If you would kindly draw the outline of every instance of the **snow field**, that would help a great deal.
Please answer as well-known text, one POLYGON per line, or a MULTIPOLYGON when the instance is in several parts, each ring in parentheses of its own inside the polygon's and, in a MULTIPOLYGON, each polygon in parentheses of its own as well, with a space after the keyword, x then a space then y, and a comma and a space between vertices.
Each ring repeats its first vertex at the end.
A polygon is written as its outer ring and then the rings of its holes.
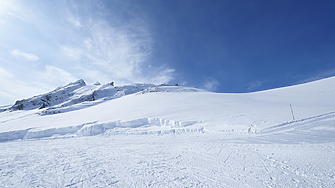
MULTIPOLYGON (((258 95, 253 94, 219 94, 199 91, 199 92, 160 92, 140 94, 134 94, 111 100, 76 110, 58 114, 39 116, 40 110, 5 112, 0 113, 0 140, 4 141, 8 140, 23 139, 22 134, 25 132, 30 134, 29 138, 52 136, 52 134, 73 134, 80 130, 81 134, 77 135, 95 135, 117 127, 121 127, 136 128, 147 125, 155 126, 160 131, 161 127, 169 126, 173 128, 180 126, 184 126, 193 127, 189 125, 197 124, 197 129, 204 127, 207 131, 229 131, 231 130, 243 132, 247 131, 251 125, 255 125, 259 130, 280 124, 292 121, 292 118, 289 106, 289 101, 282 97, 277 97, 273 99, 274 102, 269 101, 268 96, 260 99, 258 95), (93 130, 92 134, 83 130, 93 130), (22 133, 17 136, 18 132, 22 133), (38 135, 34 134, 38 131, 38 135)), ((315 101, 306 100, 304 105, 293 105, 297 119, 305 119, 318 115, 335 111, 335 101, 320 101, 322 105, 310 107, 315 101)), ((302 100, 300 96, 297 100, 302 100)), ((81 106, 84 104, 77 104, 81 106)))
POLYGON ((225 133, 188 133, 180 135, 174 134, 159 135, 99 135, 88 137, 64 138, 53 139, 51 138, 0 143, 0 186, 5 187, 136 187, 333 187, 335 183, 334 171, 335 161, 334 143, 311 144, 281 144, 275 140, 270 144, 262 144, 250 141, 243 143, 243 138, 233 138, 225 133))
MULTIPOLYGON (((335 114, 330 113, 303 120, 277 125, 255 133, 232 131, 221 131, 167 132, 163 134, 141 134, 141 130, 152 126, 131 127, 142 122, 146 124, 148 120, 141 120, 126 122, 126 128, 111 129, 102 134, 87 137, 59 136, 21 140, 0 143, 0 186, 5 187, 161 187, 335 187, 335 181, 335 130, 334 126, 335 114)), ((155 119, 150 122, 166 122, 163 120, 155 119)))
MULTIPOLYGON (((237 94, 218 94, 197 89, 178 86, 167 86, 139 88, 139 92, 133 93, 134 86, 121 87, 119 98, 103 98, 93 101, 85 101, 57 109, 60 113, 53 114, 43 113, 44 109, 2 111, 8 107, 0 107, 0 187, 305 187, 335 187, 335 99, 335 77, 295 86, 253 93, 237 94), (296 120, 292 120, 290 104, 292 104, 296 120)), ((92 93, 91 87, 99 87, 104 92, 104 86, 96 85, 77 89, 70 99, 81 99, 81 94, 92 93)))

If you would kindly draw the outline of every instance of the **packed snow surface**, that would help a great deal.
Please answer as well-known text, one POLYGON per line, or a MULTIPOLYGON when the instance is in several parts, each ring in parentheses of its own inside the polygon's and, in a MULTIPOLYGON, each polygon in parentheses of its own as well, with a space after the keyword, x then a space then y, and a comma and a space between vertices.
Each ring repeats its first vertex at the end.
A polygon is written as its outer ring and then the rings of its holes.
POLYGON ((335 187, 335 77, 309 83, 259 92, 238 94, 216 93, 188 87, 173 85, 138 84, 126 86, 102 85, 98 83, 88 85, 82 80, 60 87, 49 93, 18 101, 12 106, 0 106, 0 187, 178 187, 335 187))

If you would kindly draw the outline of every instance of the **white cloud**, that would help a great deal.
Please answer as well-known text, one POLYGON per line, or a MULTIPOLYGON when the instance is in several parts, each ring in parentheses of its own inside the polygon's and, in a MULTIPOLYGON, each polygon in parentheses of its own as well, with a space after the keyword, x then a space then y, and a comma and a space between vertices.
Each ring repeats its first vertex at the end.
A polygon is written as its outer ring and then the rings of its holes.
POLYGON ((12 72, 0 70, 1 93, 9 93, 16 99, 21 97, 20 93, 14 92, 13 85, 17 89, 32 91, 47 91, 51 87, 56 87, 81 78, 89 82, 99 81, 104 82, 114 81, 118 84, 123 84, 140 82, 151 83, 167 83, 174 79, 175 70, 166 65, 152 61, 154 43, 147 20, 139 8, 131 4, 120 1, 111 1, 108 5, 114 4, 113 11, 104 7, 104 2, 86 1, 81 2, 64 0, 41 1, 33 0, 28 2, 23 0, 0 1, 0 20, 2 24, 8 23, 12 26, 0 31, 1 36, 18 40, 3 40, 2 44, 7 46, 10 53, 4 54, 2 63, 12 62, 6 65, 12 72), (32 66, 27 64, 19 63, 22 59, 36 63, 32 66), (31 52, 25 52, 28 45, 31 52), (36 55, 43 54, 43 60, 36 55), (30 28, 27 33, 23 28, 30 28), (7 83, 6 88, 3 83, 7 83), (21 46, 19 50, 17 46, 21 46))
POLYGON ((76 78, 66 71, 57 67, 49 65, 46 65, 45 67, 45 71, 39 73, 39 77, 44 81, 45 81, 50 84, 57 86, 59 86, 67 83, 72 82, 76 80, 76 78))
POLYGON ((249 85, 248 90, 250 91, 257 90, 257 88, 261 87, 266 81, 255 81, 250 84, 249 85))
POLYGON ((87 49, 91 49, 92 45, 92 40, 90 38, 86 38, 85 40, 84 38, 84 43, 87 49))
MULTIPOLYGON (((37 9, 31 7, 34 7, 29 4, 33 3, 33 2, 29 2, 28 4, 23 4, 28 2, 19 0, 0 0, 0 14, 7 15, 25 22, 30 23, 37 25, 38 25, 36 21, 42 19, 42 17, 40 17, 36 16, 37 9)), ((9 22, 8 23, 12 26, 15 24, 12 24, 12 20, 9 22)), ((39 2, 35 2, 34 1, 35 5, 39 2)), ((37 6, 33 6, 36 7, 38 7, 37 6)))
POLYGON ((13 104, 15 100, 31 97, 39 94, 47 92, 55 88, 77 80, 76 78, 66 71, 60 68, 50 65, 46 65, 43 70, 37 71, 32 71, 30 80, 23 81, 17 76, 0 67, 0 106, 4 104, 13 104))
POLYGON ((217 80, 211 77, 207 78, 206 77, 204 84, 205 89, 209 90, 210 91, 215 91, 220 84, 217 80))
POLYGON ((76 67, 76 68, 78 71, 78 73, 77 73, 80 78, 84 78, 89 79, 84 81, 86 81, 90 80, 92 82, 98 81, 102 83, 107 83, 113 81, 115 82, 117 80, 113 80, 115 79, 109 77, 109 76, 94 69, 85 68, 80 66, 76 67))
MULTIPOLYGON (((120 18, 116 15, 114 19, 108 20, 100 17, 88 16, 78 18, 76 14, 68 9, 66 13, 72 25, 76 25, 75 19, 80 23, 81 34, 80 37, 73 37, 70 42, 60 45, 60 50, 64 56, 71 60, 79 62, 76 66, 81 77, 92 79, 89 81, 98 81, 103 82, 104 80, 115 81, 120 84, 139 82, 154 83, 167 83, 174 79, 174 70, 165 65, 153 65, 149 68, 148 63, 152 64, 151 60, 154 42, 145 19, 139 15, 134 15, 127 19, 120 18)), ((122 2, 118 2, 118 6, 122 6, 122 2)))
POLYGON ((74 27, 78 28, 82 27, 82 26, 79 19, 77 18, 72 17, 68 17, 68 22, 70 22, 74 27))
POLYGON ((85 42, 86 46, 90 46, 90 47, 83 49, 83 54, 95 70, 108 74, 121 80, 126 80, 133 82, 139 79, 143 79, 143 75, 141 74, 142 68, 142 64, 150 58, 152 47, 152 42, 150 36, 146 31, 138 32, 132 32, 136 24, 132 25, 126 25, 119 28, 112 27, 108 22, 100 20, 88 26, 89 30, 89 38, 86 38, 85 42))
POLYGON ((0 67, 0 77, 5 78, 12 78, 13 76, 13 75, 4 69, 0 67))
POLYGON ((157 84, 162 84, 167 83, 172 80, 174 76, 175 70, 167 67, 168 66, 162 66, 162 67, 154 69, 150 74, 148 71, 147 75, 148 73, 147 77, 144 78, 143 82, 145 82, 157 84))
POLYGON ((0 67, 0 105, 10 104, 14 104, 15 100, 16 100, 33 96, 40 93, 45 92, 45 90, 35 86, 19 80, 11 73, 4 69, 0 67))
POLYGON ((0 14, 14 15, 13 14, 13 12, 17 12, 14 10, 18 10, 18 6, 17 2, 16 2, 13 0, 11 1, 0 1, 0 14))
POLYGON ((180 85, 184 86, 188 84, 188 82, 186 81, 182 81, 180 85))
POLYGON ((82 55, 83 55, 83 51, 79 48, 75 48, 67 46, 62 46, 64 45, 60 46, 60 48, 64 55, 68 58, 72 60, 80 60, 82 55))
POLYGON ((14 51, 13 49, 11 53, 14 57, 19 58, 20 58, 24 59, 28 61, 38 61, 39 59, 36 55, 29 53, 24 52, 16 49, 14 49, 14 51))

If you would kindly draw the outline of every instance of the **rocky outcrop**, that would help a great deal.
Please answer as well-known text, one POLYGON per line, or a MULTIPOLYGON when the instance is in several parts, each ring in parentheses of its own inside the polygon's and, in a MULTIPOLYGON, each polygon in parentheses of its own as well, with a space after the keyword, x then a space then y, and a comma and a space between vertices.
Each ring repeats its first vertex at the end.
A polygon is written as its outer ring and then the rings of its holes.
POLYGON ((97 82, 91 85, 87 85, 81 78, 79 81, 73 82, 61 87, 59 87, 52 91, 45 94, 43 94, 26 99, 16 101, 14 105, 6 109, 10 111, 22 110, 43 109, 47 111, 51 109, 55 111, 54 109, 58 109, 81 103, 88 101, 93 101, 104 98, 115 98, 134 93, 142 91, 152 87, 157 87, 153 84, 139 84, 120 86, 114 86, 114 82, 103 85, 97 82))

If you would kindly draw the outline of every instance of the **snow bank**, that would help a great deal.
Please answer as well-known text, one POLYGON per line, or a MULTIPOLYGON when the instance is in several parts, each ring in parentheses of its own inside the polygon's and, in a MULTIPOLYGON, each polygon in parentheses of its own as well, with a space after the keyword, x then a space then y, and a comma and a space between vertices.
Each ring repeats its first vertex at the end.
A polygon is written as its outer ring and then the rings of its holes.
POLYGON ((20 139, 24 138, 28 131, 29 130, 17 130, 19 131, 14 131, 4 132, 0 133, 0 142, 2 142, 14 140, 20 139))
POLYGON ((169 120, 157 118, 142 118, 128 121, 122 121, 102 122, 98 121, 81 124, 82 125, 63 127, 46 129, 38 128, 33 128, 25 130, 21 130, 5 132, 0 133, 0 142, 22 139, 27 139, 40 138, 60 136, 64 135, 87 136, 91 136, 104 133, 109 130, 112 130, 107 134, 111 135, 114 131, 114 133, 122 134, 120 133, 128 134, 166 134, 170 133, 177 134, 188 132, 195 132, 204 131, 204 128, 196 129, 190 129, 184 128, 199 123, 195 121, 185 121, 187 122, 179 121, 169 120), (145 127, 155 127, 154 130, 143 131, 143 129, 133 129, 136 128, 141 128, 145 127), (130 127, 133 131, 123 131, 130 127), (162 129, 159 127, 165 127, 162 129))

